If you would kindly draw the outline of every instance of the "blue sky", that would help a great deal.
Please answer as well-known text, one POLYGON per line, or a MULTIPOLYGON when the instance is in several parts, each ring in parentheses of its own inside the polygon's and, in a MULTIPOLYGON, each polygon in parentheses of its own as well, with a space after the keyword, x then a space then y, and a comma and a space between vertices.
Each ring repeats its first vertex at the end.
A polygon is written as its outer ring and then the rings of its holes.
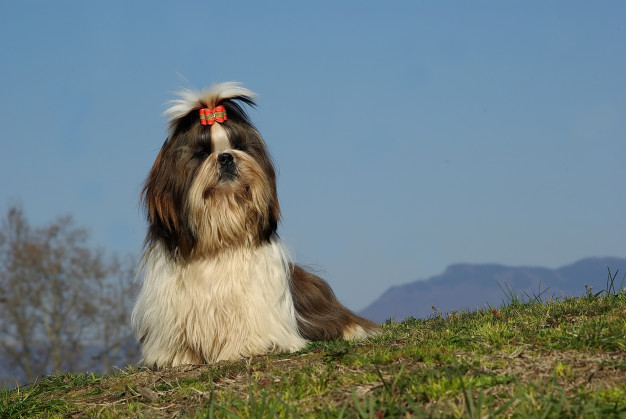
POLYGON ((19 202, 33 223, 45 223, 62 214, 73 213, 78 225, 88 228, 94 242, 113 252, 140 254, 146 224, 137 201, 141 185, 165 137, 166 121, 162 114, 174 91, 235 79, 259 94, 258 108, 249 112, 268 143, 279 172, 278 188, 284 217, 280 232, 298 261, 318 268, 347 306, 360 310, 390 286, 438 274, 451 264, 461 262, 557 267, 587 256, 626 256, 626 53, 626 2, 614 1, 347 2, 160 2, 24 2, 0 3, 0 119, 2 126, 0 161, 0 209, 19 202))

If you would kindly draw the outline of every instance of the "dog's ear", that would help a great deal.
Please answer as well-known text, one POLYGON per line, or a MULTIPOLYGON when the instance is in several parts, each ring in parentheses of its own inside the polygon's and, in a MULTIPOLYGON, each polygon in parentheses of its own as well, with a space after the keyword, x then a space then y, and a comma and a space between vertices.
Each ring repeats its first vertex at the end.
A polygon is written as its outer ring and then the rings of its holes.
POLYGON ((187 179, 177 171, 176 159, 170 155, 170 142, 166 141, 158 154, 146 180, 141 196, 141 202, 149 222, 149 229, 146 243, 159 239, 164 241, 169 250, 174 252, 183 257, 193 247, 194 237, 185 221, 185 208, 183 204, 187 179))
POLYGON ((174 179, 168 179, 167 172, 172 173, 173 168, 169 167, 167 160, 163 158, 165 151, 165 145, 158 154, 146 180, 142 193, 142 203, 151 224, 162 224, 165 229, 172 230, 180 229, 180 224, 174 202, 174 189, 169 185, 174 179))

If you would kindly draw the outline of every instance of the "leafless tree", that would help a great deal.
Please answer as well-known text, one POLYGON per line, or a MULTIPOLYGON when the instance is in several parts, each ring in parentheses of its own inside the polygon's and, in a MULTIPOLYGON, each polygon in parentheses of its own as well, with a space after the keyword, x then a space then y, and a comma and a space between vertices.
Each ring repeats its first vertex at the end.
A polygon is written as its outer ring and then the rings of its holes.
POLYGON ((32 228, 20 207, 11 206, 0 227, 0 357, 6 361, 2 367, 21 379, 32 380, 39 375, 56 371, 74 371, 86 368, 107 371, 124 345, 129 341, 130 332, 128 316, 133 297, 132 264, 116 257, 107 257, 103 250, 90 246, 86 230, 76 227, 69 216, 60 217, 45 227, 32 228))
POLYGON ((101 350, 91 356, 92 364, 104 373, 109 373, 114 365, 125 365, 129 363, 138 361, 139 353, 139 347, 136 342, 130 326, 130 314, 138 289, 138 284, 134 281, 135 275, 135 259, 129 256, 123 259, 112 258, 109 267, 109 280, 100 282, 98 304, 97 329, 101 350))

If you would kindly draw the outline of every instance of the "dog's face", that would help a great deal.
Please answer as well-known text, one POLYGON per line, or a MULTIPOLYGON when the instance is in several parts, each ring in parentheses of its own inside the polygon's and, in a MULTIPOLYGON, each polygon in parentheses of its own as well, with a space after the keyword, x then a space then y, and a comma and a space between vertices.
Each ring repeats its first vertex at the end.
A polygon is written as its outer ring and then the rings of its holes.
POLYGON ((143 191, 143 200, 149 223, 147 244, 161 241, 174 257, 186 259, 207 256, 232 247, 258 245, 269 240, 276 230, 280 212, 276 191, 275 171, 263 140, 240 105, 241 102, 253 104, 251 97, 243 95, 221 99, 214 90, 178 102, 170 122, 170 133, 159 153, 146 181, 143 191), (214 106, 218 103, 225 107, 228 120, 210 125, 202 125, 199 109, 214 106))

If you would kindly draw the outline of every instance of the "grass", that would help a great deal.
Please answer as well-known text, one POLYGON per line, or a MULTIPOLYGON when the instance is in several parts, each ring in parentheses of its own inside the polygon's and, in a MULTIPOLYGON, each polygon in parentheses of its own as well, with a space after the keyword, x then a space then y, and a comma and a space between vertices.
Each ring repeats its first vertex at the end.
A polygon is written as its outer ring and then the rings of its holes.
POLYGON ((131 366, 110 376, 91 374, 61 374, 44 377, 30 385, 0 392, 0 417, 171 417, 210 418, 323 417, 368 418, 393 417, 535 417, 539 418, 584 417, 626 417, 626 290, 609 271, 606 290, 594 293, 589 287, 584 296, 544 299, 545 292, 521 296, 509 287, 504 287, 506 301, 500 306, 473 311, 455 311, 443 314, 437 311, 428 319, 407 319, 401 322, 387 321, 378 337, 362 343, 337 341, 312 343, 303 351, 293 354, 270 355, 212 365, 182 367, 159 371, 131 366))

